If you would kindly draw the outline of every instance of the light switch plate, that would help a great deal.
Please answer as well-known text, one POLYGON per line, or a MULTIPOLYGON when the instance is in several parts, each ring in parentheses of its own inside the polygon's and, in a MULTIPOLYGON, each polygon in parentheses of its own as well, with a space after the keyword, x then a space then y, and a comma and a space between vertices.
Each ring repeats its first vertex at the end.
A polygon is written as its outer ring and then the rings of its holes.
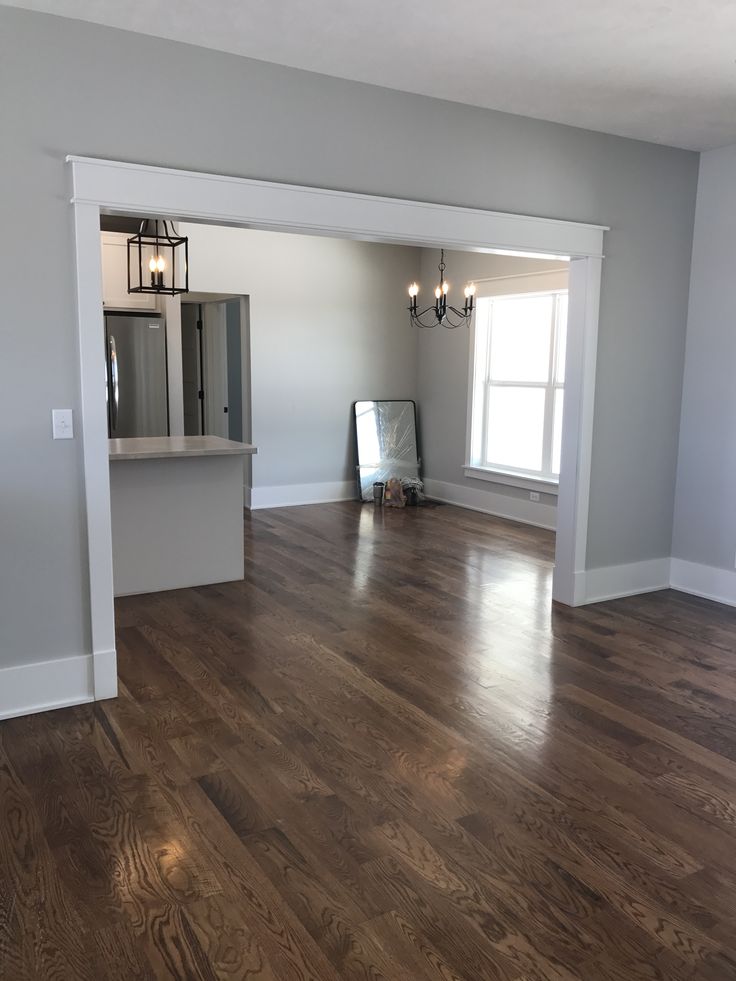
POLYGON ((54 440, 63 439, 72 439, 74 435, 73 430, 73 411, 70 409, 52 409, 52 432, 54 440))

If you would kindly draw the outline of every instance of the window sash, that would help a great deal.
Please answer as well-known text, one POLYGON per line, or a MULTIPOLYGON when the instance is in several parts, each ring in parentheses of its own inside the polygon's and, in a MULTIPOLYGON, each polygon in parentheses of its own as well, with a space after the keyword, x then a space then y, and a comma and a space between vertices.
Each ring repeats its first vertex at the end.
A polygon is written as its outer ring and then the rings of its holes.
POLYGON ((569 291, 565 289, 480 298, 476 311, 473 361, 471 367, 472 387, 469 466, 481 469, 496 470, 555 480, 560 476, 552 470, 554 423, 555 393, 565 389, 564 381, 557 381, 561 347, 560 336, 564 325, 561 318, 562 297, 566 298, 569 291), (493 340, 493 309, 496 299, 547 295, 553 299, 551 306, 550 346, 547 378, 546 382, 524 380, 493 380, 490 369, 493 340), (492 388, 504 387, 542 390, 545 392, 542 446, 542 466, 539 471, 512 466, 499 460, 490 460, 487 455, 490 393, 492 388), (485 323, 479 323, 478 319, 482 306, 480 299, 486 300, 488 307, 485 323))

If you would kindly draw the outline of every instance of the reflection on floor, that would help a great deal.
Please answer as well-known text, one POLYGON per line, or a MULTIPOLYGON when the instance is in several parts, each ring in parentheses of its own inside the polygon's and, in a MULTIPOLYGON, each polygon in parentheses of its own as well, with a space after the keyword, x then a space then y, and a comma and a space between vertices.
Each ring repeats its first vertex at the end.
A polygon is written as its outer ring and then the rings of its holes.
POLYGON ((557 981, 723 980, 736 975, 736 612, 669 591, 578 610, 550 607, 553 535, 449 507, 392 511, 338 504, 256 512, 246 518, 247 582, 119 600, 120 697, 115 701, 0 723, 0 976, 10 978, 107 979, 425 979, 557 981))

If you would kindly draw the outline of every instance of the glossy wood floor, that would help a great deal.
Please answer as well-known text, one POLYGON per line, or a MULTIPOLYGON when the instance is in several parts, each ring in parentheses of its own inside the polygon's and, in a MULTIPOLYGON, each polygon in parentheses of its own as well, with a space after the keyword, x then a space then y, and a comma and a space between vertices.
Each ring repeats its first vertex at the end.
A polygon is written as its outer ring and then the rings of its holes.
POLYGON ((0 723, 0 976, 5 980, 174 979, 532 981, 723 981, 736 978, 736 612, 668 591, 580 610, 550 609, 552 535, 448 507, 381 512, 346 504, 255 512, 246 519, 247 582, 121 600, 118 604, 120 697, 114 701, 0 723))

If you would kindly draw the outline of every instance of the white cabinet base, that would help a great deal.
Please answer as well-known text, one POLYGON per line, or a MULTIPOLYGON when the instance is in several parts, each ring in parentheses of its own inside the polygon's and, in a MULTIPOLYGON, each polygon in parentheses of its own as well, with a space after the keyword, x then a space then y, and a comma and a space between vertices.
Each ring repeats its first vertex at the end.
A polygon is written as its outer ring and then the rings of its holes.
POLYGON ((153 592, 244 579, 243 460, 241 454, 168 458, 112 460, 110 470, 114 590, 116 596, 153 592))

